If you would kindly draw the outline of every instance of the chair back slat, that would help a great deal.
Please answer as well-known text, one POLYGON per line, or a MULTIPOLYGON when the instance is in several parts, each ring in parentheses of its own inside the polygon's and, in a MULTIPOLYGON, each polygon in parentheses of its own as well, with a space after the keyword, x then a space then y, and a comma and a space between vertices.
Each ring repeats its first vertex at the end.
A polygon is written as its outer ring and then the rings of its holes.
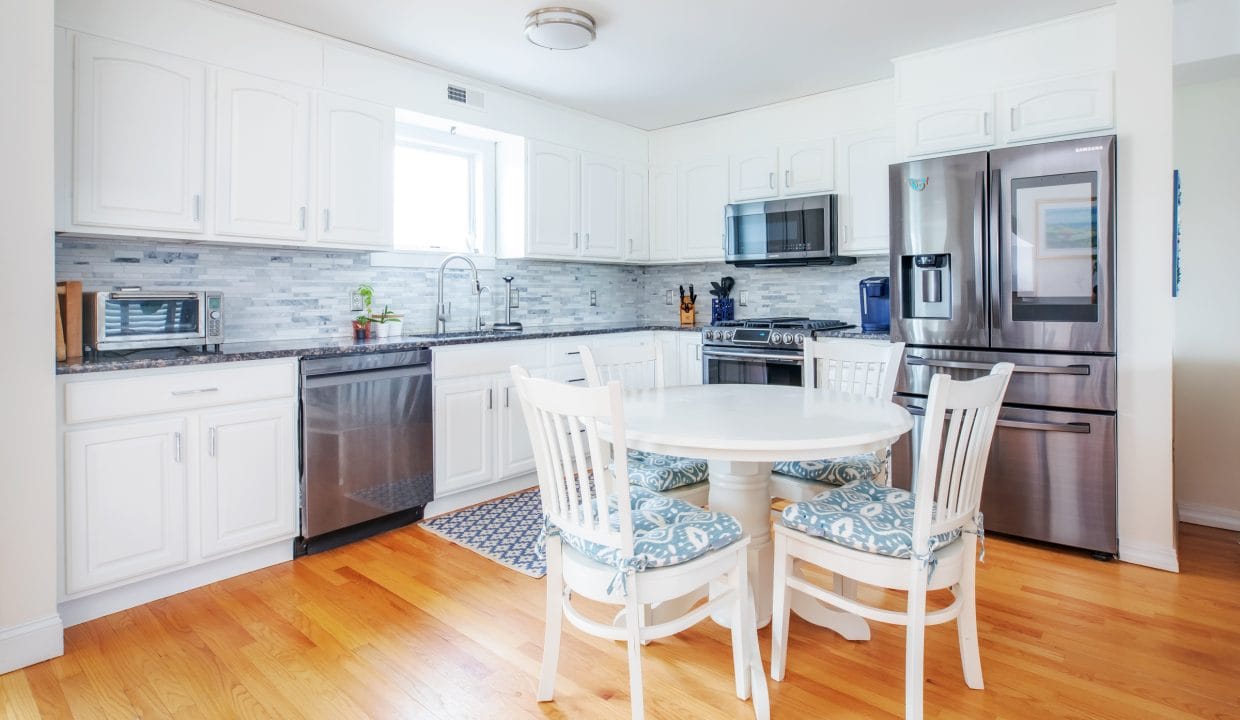
POLYGON ((890 399, 893 393, 895 381, 905 343, 887 343, 842 339, 818 339, 806 343, 803 350, 804 356, 803 385, 807 388, 816 388, 886 399, 890 399))
POLYGON ((665 383, 661 346, 657 342, 650 345, 626 345, 608 346, 592 349, 584 345, 578 347, 589 386, 600 386, 612 381, 619 381, 625 389, 662 388, 665 383))
POLYGON ((522 368, 513 365, 512 374, 533 447, 543 509, 550 523, 585 540, 620 549, 627 556, 633 553, 633 536, 628 484, 616 482, 615 477, 628 477, 622 398, 620 384, 613 381, 602 387, 583 388, 532 377, 522 368), (608 500, 614 496, 619 527, 614 529, 609 521, 608 500), (605 441, 599 432, 602 424, 610 425, 612 442, 605 441), (614 474, 610 467, 614 458, 614 474))
POLYGON ((970 529, 979 508, 987 461, 1002 402, 1013 368, 1012 363, 998 363, 989 375, 969 381, 954 380, 942 373, 932 378, 927 404, 914 488, 916 505, 913 529, 914 550, 918 553, 927 552, 929 537, 962 528, 970 529))

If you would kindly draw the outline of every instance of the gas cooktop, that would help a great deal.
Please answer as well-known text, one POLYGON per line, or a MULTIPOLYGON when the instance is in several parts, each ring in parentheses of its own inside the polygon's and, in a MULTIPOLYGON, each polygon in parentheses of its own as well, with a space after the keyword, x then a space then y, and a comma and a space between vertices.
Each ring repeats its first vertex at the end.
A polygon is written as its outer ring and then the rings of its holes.
POLYGON ((807 338, 813 339, 815 332, 850 328, 855 326, 840 320, 818 320, 805 317, 769 317, 724 322, 703 330, 703 341, 708 344, 741 347, 795 350, 801 347, 807 338))

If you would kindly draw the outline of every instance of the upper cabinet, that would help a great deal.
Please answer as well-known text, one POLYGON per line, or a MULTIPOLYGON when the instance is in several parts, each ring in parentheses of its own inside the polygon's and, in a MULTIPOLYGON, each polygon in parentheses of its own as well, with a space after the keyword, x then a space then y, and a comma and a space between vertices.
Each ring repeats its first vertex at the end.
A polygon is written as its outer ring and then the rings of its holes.
POLYGON ((889 251, 889 165, 899 161, 895 130, 887 129, 873 132, 854 134, 841 138, 839 161, 839 250, 842 255, 886 255, 889 251))
POLYGON ((651 166, 649 176, 650 196, 649 203, 649 259, 653 261, 676 259, 678 251, 678 239, 680 231, 680 207, 678 197, 679 192, 677 171, 675 167, 657 167, 651 166))
POLYGON ((633 261, 644 261, 650 258, 648 223, 648 180, 647 169, 643 166, 626 164, 624 168, 624 221, 623 226, 625 237, 625 259, 633 261))
POLYGON ((540 141, 529 141, 527 145, 527 252, 534 256, 557 256, 572 257, 579 254, 580 213, 580 151, 540 141))
POLYGON ((73 76, 72 217, 75 224, 130 229, 203 233, 206 142, 204 131, 206 65, 142 48, 80 35, 77 39, 73 76))
POLYGON ((627 244, 624 235, 624 166, 621 162, 597 155, 583 154, 581 161, 581 254, 586 257, 613 259, 620 259, 627 244))
POLYGON ((912 156, 926 155, 991 146, 995 143, 994 112, 994 94, 984 94, 949 102, 902 109, 900 115, 901 132, 906 154, 912 156))
POLYGON ((302 242, 308 241, 310 131, 311 117, 309 92, 302 88, 229 71, 219 71, 216 84, 216 160, 215 221, 217 234, 302 242))
POLYGON ((825 139, 791 144, 733 154, 730 159, 730 185, 729 196, 731 203, 779 197, 829 192, 835 187, 834 140, 825 139))
POLYGON ((1111 128, 1114 124, 1113 99, 1113 72, 1106 71, 1036 83, 1008 89, 1001 93, 1001 106, 1005 108, 1003 118, 1003 141, 1018 142, 1111 128))
POLYGON ((707 260, 721 260, 723 256, 724 230, 724 209, 728 202, 729 178, 727 161, 721 158, 700 160, 682 165, 679 172, 679 205, 681 216, 680 259, 707 260))
POLYGON ((318 187, 319 237, 324 243, 362 246, 373 248, 390 248, 392 244, 394 113, 391 108, 320 92, 318 96, 318 187))

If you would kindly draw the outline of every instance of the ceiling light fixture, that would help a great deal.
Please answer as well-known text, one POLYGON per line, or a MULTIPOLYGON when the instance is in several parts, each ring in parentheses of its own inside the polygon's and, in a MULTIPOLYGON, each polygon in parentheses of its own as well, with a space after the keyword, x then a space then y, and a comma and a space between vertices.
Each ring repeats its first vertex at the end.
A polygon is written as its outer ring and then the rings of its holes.
POLYGON ((571 50, 585 47, 596 39, 596 24, 594 18, 584 11, 565 7, 547 7, 533 10, 526 16, 524 31, 527 38, 530 42, 541 47, 553 50, 571 50))

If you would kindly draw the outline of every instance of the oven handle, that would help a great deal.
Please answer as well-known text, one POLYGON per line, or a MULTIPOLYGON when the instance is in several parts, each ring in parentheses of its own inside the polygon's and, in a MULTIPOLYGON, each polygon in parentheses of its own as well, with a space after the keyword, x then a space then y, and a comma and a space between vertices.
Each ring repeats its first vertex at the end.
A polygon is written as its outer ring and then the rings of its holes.
MULTIPOLYGON (((992 364, 980 362, 944 360, 931 360, 915 355, 907 355, 906 364, 910 366, 924 366, 957 369, 983 370, 988 371, 994 368, 992 364)), ((1065 366, 1015 365, 1013 372, 1032 374, 1060 374, 1086 376, 1090 374, 1090 365, 1074 364, 1065 366)))
POLYGON ((781 362, 788 364, 803 364, 803 355, 782 355, 769 353, 738 352, 708 349, 703 349, 702 354, 706 357, 724 358, 740 360, 767 360, 781 362))
MULTIPOLYGON (((1091 426, 1087 423, 1074 422, 1064 423, 1038 422, 1004 419, 999 419, 996 424, 1000 427, 1049 432, 1064 432, 1082 434, 1091 434, 1091 426)), ((908 405, 904 407, 911 416, 924 417, 926 411, 923 407, 915 405, 908 405)))

